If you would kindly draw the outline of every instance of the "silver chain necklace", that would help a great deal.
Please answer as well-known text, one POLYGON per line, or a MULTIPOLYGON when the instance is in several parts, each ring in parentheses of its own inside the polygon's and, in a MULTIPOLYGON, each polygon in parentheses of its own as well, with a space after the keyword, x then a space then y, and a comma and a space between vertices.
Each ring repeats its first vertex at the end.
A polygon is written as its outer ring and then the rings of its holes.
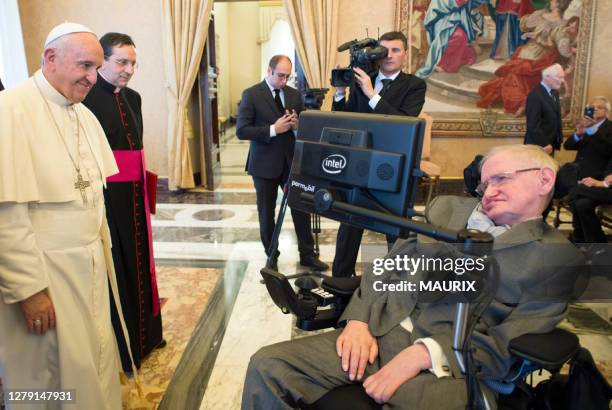
POLYGON ((84 206, 88 204, 86 192, 86 188, 90 186, 90 181, 84 180, 81 173, 79 159, 80 131, 80 121, 77 111, 73 108, 77 123, 77 160, 74 159, 70 151, 66 141, 52 112, 49 104, 47 100, 35 78, 34 77, 34 82, 45 104, 49 114, 51 117, 56 130, 62 142, 77 174, 77 179, 74 184, 74 188, 80 191, 80 192, 84 206))

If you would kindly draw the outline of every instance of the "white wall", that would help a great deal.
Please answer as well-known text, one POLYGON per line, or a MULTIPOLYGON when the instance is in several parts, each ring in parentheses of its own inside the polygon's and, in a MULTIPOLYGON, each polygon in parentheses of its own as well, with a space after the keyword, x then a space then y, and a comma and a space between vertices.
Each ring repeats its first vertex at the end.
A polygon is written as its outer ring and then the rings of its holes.
POLYGON ((268 41, 264 42, 261 46, 261 78, 265 77, 267 73, 268 64, 271 57, 281 54, 288 56, 291 60, 293 64, 293 72, 295 75, 295 63, 294 59, 295 51, 295 47, 288 21, 284 20, 276 20, 271 29, 268 41))
POLYGON ((260 72, 260 62, 261 58, 260 47, 257 41, 259 34, 259 2, 232 2, 228 3, 229 61, 230 92, 230 113, 237 115, 237 104, 241 97, 243 90, 261 81, 260 72))
POLYGON ((2 0, 0 3, 0 78, 5 88, 13 86, 23 81, 28 78, 28 74, 26 58, 18 6, 17 0, 2 0))
MULTIPOLYGON (((20 15, 28 65, 30 74, 38 69, 44 41, 49 31, 56 25, 66 21, 78 22, 87 26, 99 35, 112 31, 129 34, 133 39, 137 47, 138 67, 129 85, 141 94, 144 129, 144 147, 146 154, 148 168, 162 176, 167 175, 167 109, 165 80, 163 70, 161 24, 161 2, 150 0, 133 0, 129 2, 122 0, 106 0, 102 1, 82 0, 55 0, 51 1, 33 0, 19 0, 20 15)), ((1 4, 7 0, 0 0, 1 4)))

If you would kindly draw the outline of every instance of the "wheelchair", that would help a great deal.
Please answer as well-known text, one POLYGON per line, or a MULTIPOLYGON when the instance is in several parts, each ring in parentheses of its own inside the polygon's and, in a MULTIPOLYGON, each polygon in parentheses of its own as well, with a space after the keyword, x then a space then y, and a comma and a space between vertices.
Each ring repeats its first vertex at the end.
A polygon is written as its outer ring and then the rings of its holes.
MULTIPOLYGON (((535 388, 527 381, 530 374, 537 371, 546 370, 553 375, 559 372, 565 363, 569 362, 581 348, 576 334, 555 327, 551 332, 543 334, 525 334, 510 341, 509 351, 522 362, 512 383, 491 382, 485 384, 499 395, 497 405, 499 410, 525 410, 533 408, 535 397, 535 388)), ((296 326, 303 330, 317 330, 333 327, 338 327, 337 323, 344 309, 347 305, 354 291, 359 287, 361 277, 341 278, 325 277, 320 286, 315 287, 315 282, 298 284, 299 290, 297 294, 285 276, 269 268, 263 268, 261 272, 270 295, 277 306, 285 313, 291 313, 297 316, 296 326)), ((383 408, 366 394, 361 384, 351 384, 331 390, 313 404, 301 404, 301 410, 336 410, 348 408, 352 410, 373 410, 383 408)))

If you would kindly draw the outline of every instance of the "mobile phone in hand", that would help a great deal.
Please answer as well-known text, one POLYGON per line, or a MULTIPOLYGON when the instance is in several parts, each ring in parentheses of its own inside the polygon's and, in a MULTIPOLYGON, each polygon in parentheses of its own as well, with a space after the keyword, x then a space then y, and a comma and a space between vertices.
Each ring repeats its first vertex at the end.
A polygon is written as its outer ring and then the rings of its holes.
POLYGON ((594 107, 592 106, 586 106, 584 110, 584 116, 591 118, 595 117, 594 116, 594 107))

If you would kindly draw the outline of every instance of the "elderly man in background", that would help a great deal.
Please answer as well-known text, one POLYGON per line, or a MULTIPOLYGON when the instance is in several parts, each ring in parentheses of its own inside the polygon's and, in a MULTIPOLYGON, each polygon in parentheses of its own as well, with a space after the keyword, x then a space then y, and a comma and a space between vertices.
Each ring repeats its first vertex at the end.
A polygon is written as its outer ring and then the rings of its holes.
MULTIPOLYGON (((386 270, 379 275, 366 272, 341 319, 347 323, 343 329, 264 347, 252 357, 247 371, 241 409, 289 409, 303 403, 311 404, 336 387, 362 382, 366 393, 379 403, 394 409, 466 409, 466 385, 452 347, 455 305, 451 303, 423 303, 410 292, 375 288, 375 282, 399 283, 429 279, 425 271, 412 272, 398 268, 386 270)), ((471 337, 474 358, 479 378, 485 381, 507 380, 518 361, 508 350, 510 340, 525 333, 543 333, 552 330, 567 311, 564 295, 583 262, 582 254, 557 231, 545 223, 541 215, 552 196, 558 164, 542 150, 533 146, 513 145, 495 148, 483 158, 480 192, 482 199, 440 196, 433 200, 427 215, 431 224, 457 230, 467 227, 491 233, 495 239, 492 254, 500 266, 499 283, 493 291, 493 299, 484 312, 471 337), (539 298, 544 292, 560 296, 553 300, 539 298), (545 282, 551 286, 534 291, 545 282)), ((448 255, 451 245, 432 243, 430 238, 399 240, 386 258, 448 255)), ((492 391, 482 384, 488 403, 495 409, 495 399, 492 391)))
MULTIPOLYGON (((101 126, 93 114, 80 103, 96 82, 96 70, 103 62, 103 52, 97 38, 89 28, 74 23, 63 23, 49 33, 44 46, 42 68, 24 83, 0 94, 0 372, 5 392, 17 389, 58 390, 69 391, 80 409, 121 409, 117 346, 111 325, 108 282, 116 289, 102 190, 107 176, 117 173, 117 167, 101 126)), ((41 408, 33 402, 18 408, 41 408)))
POLYGON ((525 114, 526 114, 526 134, 524 138, 524 143, 541 146, 548 154, 553 155, 555 150, 560 149, 562 138, 562 134, 561 111, 560 100, 558 91, 564 83, 565 79, 565 74, 563 68, 558 63, 546 68, 542 72, 542 80, 529 94, 527 98, 525 114))

